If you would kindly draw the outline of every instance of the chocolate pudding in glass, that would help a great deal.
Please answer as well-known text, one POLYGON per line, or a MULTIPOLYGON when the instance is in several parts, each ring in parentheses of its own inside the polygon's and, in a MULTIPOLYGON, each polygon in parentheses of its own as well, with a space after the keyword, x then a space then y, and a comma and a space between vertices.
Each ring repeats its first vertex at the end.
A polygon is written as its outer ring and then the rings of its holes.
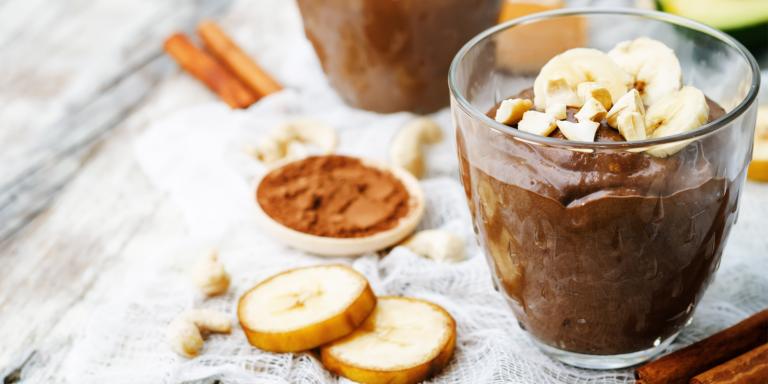
MULTIPOLYGON (((721 32, 682 18, 656 12, 601 10, 563 10, 524 17, 487 30, 470 41, 455 57, 449 76, 461 178, 473 216, 475 230, 487 257, 496 288, 504 295, 519 323, 545 353, 570 365, 599 369, 620 368, 644 362, 667 347, 688 321, 718 266, 730 229, 737 216, 738 201, 751 153, 759 73, 754 59, 740 44, 721 32), (631 71, 626 86, 584 58, 571 61, 569 66, 552 69, 551 60, 533 72, 525 57, 509 57, 521 39, 510 38, 520 27, 527 35, 537 23, 565 20, 572 26, 574 16, 587 31, 575 47, 610 52, 621 42, 647 37, 671 48, 679 61, 683 85, 657 99, 645 96, 664 87, 665 76, 650 76, 641 64, 631 71), (533 117, 546 120, 559 113, 544 109, 537 91, 556 101, 554 89, 535 85, 546 72, 553 84, 565 79, 576 94, 576 81, 600 83, 612 91, 604 112, 593 120, 575 114, 585 108, 568 106, 550 129, 538 132, 533 117), (609 124, 612 106, 634 89, 651 103, 638 107, 642 132, 632 133, 628 118, 609 124), (534 113, 507 125, 495 120, 498 106, 505 99, 528 99, 534 113), (697 112, 681 113, 692 105, 677 106, 675 96, 689 95, 684 90, 695 89, 697 112), (576 139, 573 128, 593 127, 587 139, 576 139)), ((559 47, 563 44, 534 41, 529 43, 559 47)), ((632 61, 618 66, 632 69, 632 61)))
POLYGON ((448 105, 449 97, 446 78, 451 60, 461 46, 473 36, 494 24, 498 16, 501 0, 299 0, 298 4, 302 15, 306 35, 314 47, 324 70, 333 86, 346 103, 354 107, 380 112, 410 111, 420 113, 431 112, 448 105))

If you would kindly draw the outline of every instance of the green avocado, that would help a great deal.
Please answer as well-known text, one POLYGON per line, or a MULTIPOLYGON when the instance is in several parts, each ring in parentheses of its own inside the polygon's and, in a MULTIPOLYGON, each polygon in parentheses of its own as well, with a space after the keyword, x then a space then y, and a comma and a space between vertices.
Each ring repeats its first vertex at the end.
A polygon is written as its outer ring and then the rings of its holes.
POLYGON ((692 19, 721 30, 729 34, 741 42, 755 55, 759 54, 768 50, 768 0, 657 0, 657 5, 660 10, 692 19))

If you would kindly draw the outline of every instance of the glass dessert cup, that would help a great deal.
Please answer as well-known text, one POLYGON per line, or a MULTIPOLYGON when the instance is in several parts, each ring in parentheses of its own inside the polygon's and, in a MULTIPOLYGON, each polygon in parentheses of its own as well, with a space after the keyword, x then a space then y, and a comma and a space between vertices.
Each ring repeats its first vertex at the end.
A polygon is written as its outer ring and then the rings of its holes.
POLYGON ((305 31, 315 50, 329 81, 346 103, 354 107, 380 112, 410 111, 420 113, 431 112, 448 105, 449 99, 446 78, 451 59, 467 40, 496 22, 502 0, 406 0, 392 1, 370 0, 299 0, 298 4, 302 15, 305 31))
POLYGON ((689 20, 662 13, 630 10, 586 10, 573 9, 548 12, 518 19, 485 31, 466 44, 456 56, 449 72, 452 114, 456 129, 461 178, 473 216, 475 230, 487 257, 496 288, 505 296, 519 323, 546 354, 571 365, 596 369, 620 368, 638 364, 661 352, 690 320, 694 310, 718 266, 731 226, 736 220, 739 197, 751 153, 759 75, 755 60, 740 44, 723 33, 689 20), (701 89, 708 98, 725 108, 726 114, 692 131, 665 137, 629 142, 578 142, 534 135, 498 123, 486 115, 501 101, 530 88, 543 62, 530 63, 529 56, 509 56, 522 40, 552 50, 547 59, 569 48, 586 47, 607 51, 618 42, 645 36, 661 41, 675 49, 683 69, 683 82, 701 89), (549 29, 558 25, 582 28, 583 41, 536 41, 531 32, 545 22, 549 29), (653 157, 644 150, 667 147, 683 148, 669 157, 653 157))

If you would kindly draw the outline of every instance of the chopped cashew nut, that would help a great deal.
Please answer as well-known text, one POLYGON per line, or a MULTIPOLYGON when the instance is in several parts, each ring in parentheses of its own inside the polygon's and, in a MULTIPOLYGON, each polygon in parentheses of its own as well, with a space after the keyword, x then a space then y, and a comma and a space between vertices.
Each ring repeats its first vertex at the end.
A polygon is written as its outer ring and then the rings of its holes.
POLYGON ((219 260, 217 251, 213 250, 205 255, 194 267, 192 271, 192 277, 193 281, 201 290, 207 296, 214 296, 222 294, 226 292, 230 283, 230 277, 223 265, 219 260))
POLYGON ((613 106, 611 94, 608 89, 596 82, 584 82, 577 85, 577 93, 582 102, 587 102, 588 98, 593 98, 600 102, 605 109, 608 110, 613 106))
POLYGON ((603 120, 606 116, 607 112, 603 105, 596 99, 591 97, 586 99, 584 105, 575 115, 578 122, 583 122, 590 121, 599 122, 603 120))
POLYGON ((396 166, 402 167, 418 178, 422 177, 425 172, 424 158, 422 144, 431 144, 436 143, 442 140, 442 131, 439 125, 431 119, 427 118, 417 118, 404 126, 395 136, 390 149, 390 158, 392 163, 396 166))
POLYGON ((168 341, 172 349, 181 356, 191 358, 197 356, 202 348, 204 342, 203 337, 210 333, 220 333, 229 334, 231 331, 231 323, 228 315, 217 311, 205 309, 188 310, 173 320, 168 326, 167 335, 168 341))
POLYGON ((503 124, 512 125, 516 124, 521 120, 524 113, 532 108, 533 104, 531 100, 515 98, 516 99, 511 99, 503 100, 496 112, 495 116, 495 120, 503 124))
POLYGON ((331 153, 335 150, 337 143, 337 135, 335 130, 324 123, 315 120, 307 119, 298 119, 278 126, 271 134, 263 139, 257 146, 257 155, 258 159, 265 163, 272 163, 281 160, 288 160, 295 159, 306 156, 307 152, 303 144, 309 144, 319 148, 324 154, 331 153))
POLYGON ((646 130, 644 118, 640 113, 626 111, 621 113, 620 113, 617 121, 618 129, 621 135, 628 141, 642 140, 646 139, 646 130))
POLYGON ((532 110, 524 113, 523 118, 518 124, 518 129, 527 132, 543 136, 548 136, 556 127, 554 117, 548 114, 532 110))
POLYGON ((579 107, 582 105, 581 101, 578 96, 570 87, 565 79, 560 78, 547 81, 546 94, 546 108, 551 105, 560 103, 568 105, 566 106, 579 107))
POLYGON ((599 123, 587 120, 582 122, 576 123, 565 121, 558 121, 557 125, 561 132, 567 139, 577 141, 593 142, 597 130, 599 126, 599 123))
POLYGON ((645 110, 642 99, 639 93, 636 89, 632 89, 624 95, 620 97, 608 112, 606 116, 607 123, 613 128, 617 128, 618 124, 617 120, 620 113, 627 111, 628 112, 637 112, 644 116, 645 110))
POLYGON ((433 229, 421 231, 415 234, 405 241, 402 245, 419 255, 430 258, 437 261, 442 261, 457 262, 465 259, 464 241, 459 237, 449 231, 433 229))
POLYGON ((546 106, 545 113, 549 114, 555 118, 553 119, 559 120, 563 120, 567 119, 567 106, 563 103, 553 103, 546 106))

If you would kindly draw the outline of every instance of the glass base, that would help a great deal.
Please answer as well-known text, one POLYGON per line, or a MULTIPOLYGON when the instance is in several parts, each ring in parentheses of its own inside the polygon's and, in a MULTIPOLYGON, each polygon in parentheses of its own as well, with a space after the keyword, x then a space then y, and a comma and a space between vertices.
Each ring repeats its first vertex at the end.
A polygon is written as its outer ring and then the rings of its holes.
POLYGON ((541 342, 531 335, 529 335, 534 342, 544 353, 552 358, 569 365, 581 368, 596 369, 600 370, 625 368, 645 362, 649 360, 667 348, 679 334, 678 332, 664 340, 660 340, 656 346, 648 349, 632 353, 613 355, 594 355, 582 354, 561 350, 545 344, 541 342))

